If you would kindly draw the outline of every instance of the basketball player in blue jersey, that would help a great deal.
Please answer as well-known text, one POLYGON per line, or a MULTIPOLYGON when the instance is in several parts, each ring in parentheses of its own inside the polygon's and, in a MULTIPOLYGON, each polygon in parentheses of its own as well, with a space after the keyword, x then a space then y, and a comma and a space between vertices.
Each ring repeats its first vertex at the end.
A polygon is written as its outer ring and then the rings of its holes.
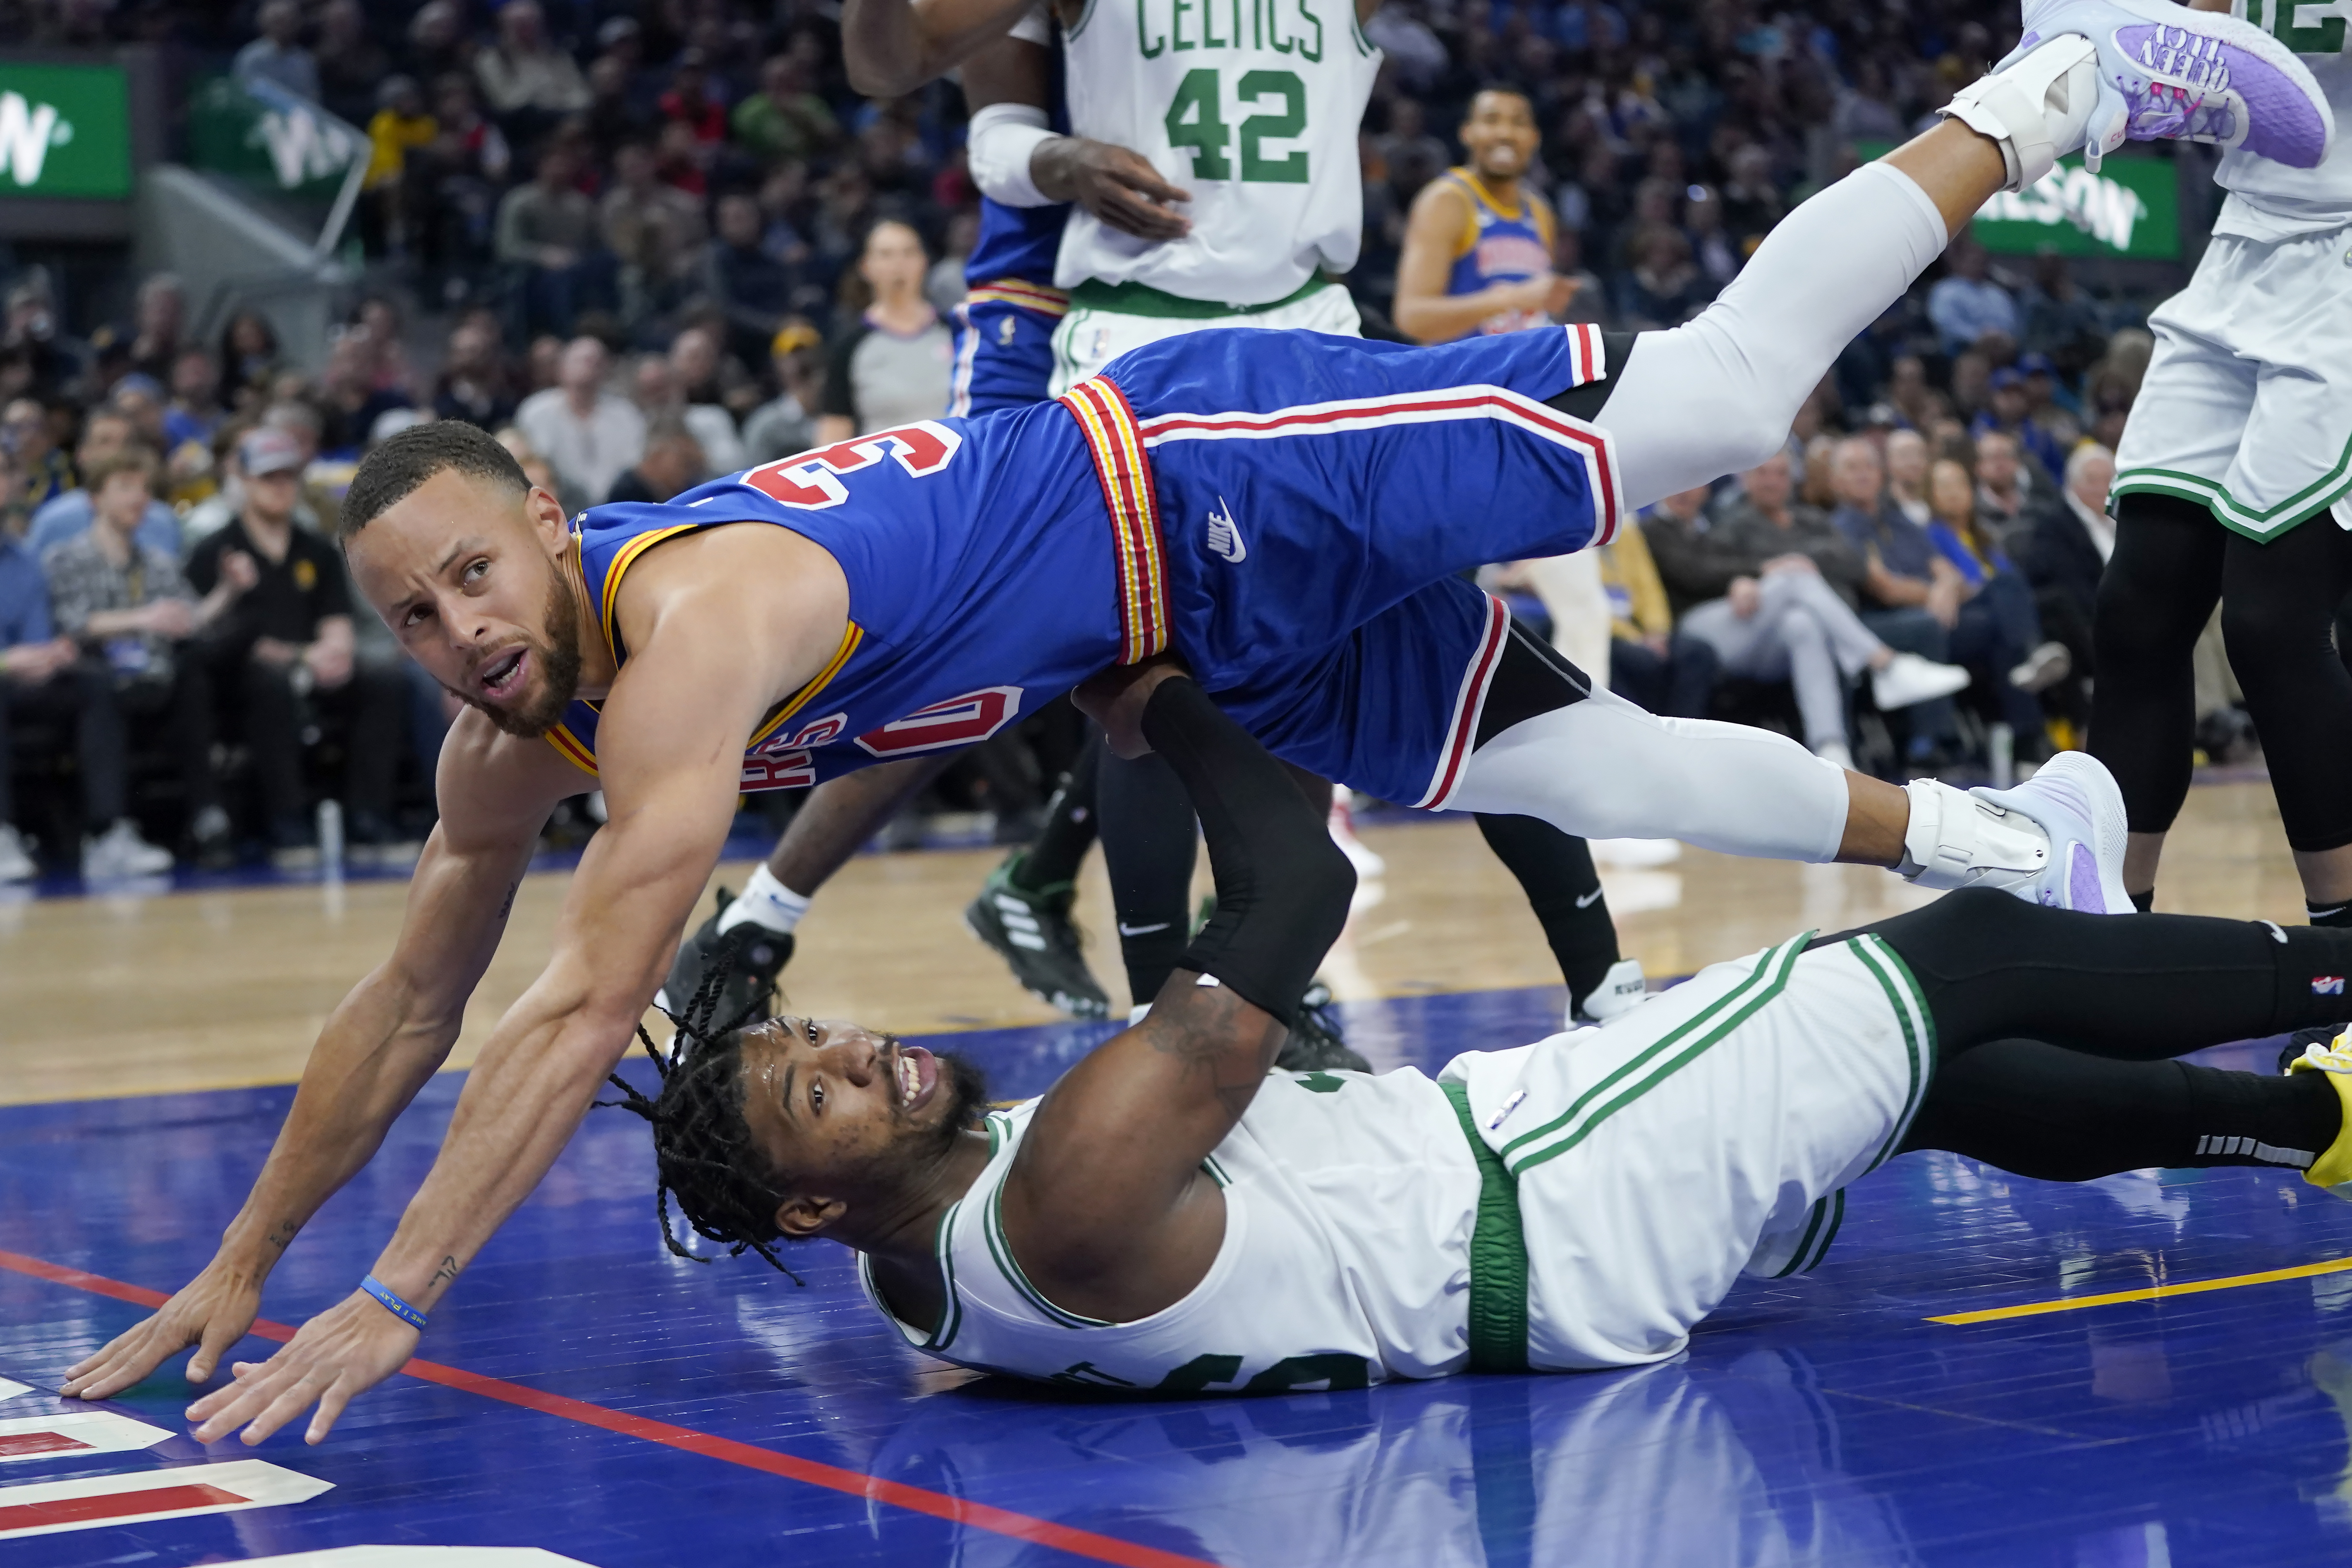
MULTIPOLYGON (((272 1153, 211 1265, 154 1315, 71 1370, 65 1393, 111 1394, 192 1342, 200 1379, 252 1324, 269 1268, 447 1056, 549 810, 595 776, 610 812, 572 880, 546 968, 493 1028, 462 1092, 443 1149, 371 1274, 273 1355, 191 1407, 198 1440, 261 1439, 315 1406, 310 1439, 413 1354, 430 1310, 549 1169, 629 1043, 724 843, 747 774, 825 779, 888 758, 981 742, 1033 705, 1110 668, 1174 656, 1236 726, 1296 764, 1400 801, 1539 816, 1580 836, 1678 837, 1733 853, 1884 865, 1928 888, 1980 887, 2071 910, 2121 911, 2122 804, 2103 768, 2070 752, 2011 792, 1962 793, 1931 780, 1899 787, 1841 771, 1769 731, 1648 716, 1528 643, 1455 572, 1473 562, 1567 552, 1607 538, 1623 511, 1770 453, 1839 350, 1911 284, 1991 195, 2044 176, 2130 79, 2105 0, 2070 0, 2017 63, 1956 93, 1943 123, 1809 200, 1772 234, 1723 297, 1689 324, 1612 344, 1586 327, 1504 334, 1426 350, 1297 332, 1199 331, 1133 351, 1052 404, 876 433, 697 488, 666 505, 608 505, 572 518, 484 434, 448 421, 402 433, 368 456, 347 493, 339 529, 356 584, 406 650, 465 702, 436 781, 443 816, 418 865, 395 951, 330 1016, 272 1153)), ((2278 117, 2325 111, 2308 72, 2243 46, 2247 24, 2183 9, 2180 21, 2236 88, 2210 100, 2236 139, 2265 139, 2278 117)), ((905 1100, 934 1097, 940 1080, 912 1055, 891 1058, 905 1100)), ((1279 1018, 1297 991, 1248 998, 1279 1018)), ((1174 1256, 1146 1292, 1181 1283, 1174 1256)))
POLYGON ((1469 160, 1423 187, 1412 202, 1397 275, 1394 316, 1399 329, 1419 342, 1444 342, 1475 332, 1515 331, 1546 324, 1568 305, 1577 285, 1553 271, 1554 217, 1547 203, 1520 182, 1539 143, 1531 105, 1523 94, 1506 89, 1486 89, 1475 96, 1458 134, 1469 160))

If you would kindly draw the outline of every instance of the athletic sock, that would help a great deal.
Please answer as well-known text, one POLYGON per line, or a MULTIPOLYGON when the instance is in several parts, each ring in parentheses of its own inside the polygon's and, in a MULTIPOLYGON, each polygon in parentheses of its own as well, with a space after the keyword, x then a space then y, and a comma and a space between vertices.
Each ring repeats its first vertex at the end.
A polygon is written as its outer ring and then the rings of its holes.
POLYGON ((1171 767, 1153 754, 1130 761, 1107 757, 1100 763, 1097 779, 1097 815, 1131 999, 1139 1004, 1151 1002, 1172 973, 1191 940, 1191 886, 1198 847, 1192 803, 1171 767))
POLYGON ((1091 738, 1046 805, 1046 820, 1035 841, 1007 868, 1005 881, 1018 890, 1037 899, 1066 898, 1072 889, 1082 858, 1097 838, 1098 817, 1095 803, 1098 760, 1105 747, 1099 740, 1091 738))
POLYGON ((744 889, 720 916, 717 931, 722 934, 749 921, 779 934, 791 934, 809 908, 812 896, 790 890, 762 864, 754 870, 744 889))
POLYGON ((2352 901, 2326 907, 2315 907, 2306 902, 2306 923, 2313 926, 2338 928, 2352 928, 2352 901))
POLYGON ((1489 847, 1519 881, 1570 992, 1571 1010, 1580 1007, 1621 956, 1616 931, 1586 842, 1532 816, 1479 813, 1475 818, 1489 847))
POLYGON ((2145 892, 2128 895, 2136 911, 2145 914, 2153 912, 2154 892, 2152 888, 2145 892))

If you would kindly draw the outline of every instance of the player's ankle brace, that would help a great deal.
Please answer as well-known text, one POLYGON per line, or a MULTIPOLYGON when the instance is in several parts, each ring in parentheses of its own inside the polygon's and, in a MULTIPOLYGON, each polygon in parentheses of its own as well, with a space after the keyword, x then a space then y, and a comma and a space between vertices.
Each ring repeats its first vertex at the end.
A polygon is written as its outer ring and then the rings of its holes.
POLYGON ((2058 156, 2082 145, 2084 129, 2096 99, 2096 51, 2089 40, 2074 34, 2054 37, 2005 70, 1981 78, 1958 90, 1938 113, 1958 121, 1999 143, 2008 177, 2004 189, 2021 191, 2052 172, 2058 156))
POLYGON ((2045 832, 2031 819, 2001 809, 1934 779, 1918 779, 1905 785, 1911 807, 1897 873, 1922 888, 1943 889, 1979 886, 2003 889, 2042 873, 2052 851, 2045 832))

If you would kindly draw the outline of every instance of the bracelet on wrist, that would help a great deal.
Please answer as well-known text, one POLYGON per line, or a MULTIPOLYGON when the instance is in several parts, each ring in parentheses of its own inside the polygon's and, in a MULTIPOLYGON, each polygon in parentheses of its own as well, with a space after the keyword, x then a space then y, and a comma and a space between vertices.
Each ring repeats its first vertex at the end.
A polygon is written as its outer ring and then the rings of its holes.
POLYGON ((384 1309, 412 1327, 421 1331, 426 1327, 427 1314, 409 1303, 370 1274, 362 1279, 361 1289, 384 1309))

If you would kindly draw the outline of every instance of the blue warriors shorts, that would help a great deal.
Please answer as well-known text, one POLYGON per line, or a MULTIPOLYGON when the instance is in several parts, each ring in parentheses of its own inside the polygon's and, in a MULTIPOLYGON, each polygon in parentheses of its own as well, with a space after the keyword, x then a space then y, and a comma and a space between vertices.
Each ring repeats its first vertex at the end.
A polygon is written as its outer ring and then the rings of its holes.
POLYGON ((1087 436, 1118 539, 1129 660, 1171 648, 1234 717, 1286 760, 1395 802, 1442 809, 1457 788, 1508 624, 1502 606, 1459 578, 1486 563, 1564 554, 1609 541, 1619 524, 1621 488, 1609 437, 1545 402, 1606 374, 1599 331, 1582 324, 1421 348, 1295 331, 1209 330, 1127 353, 1064 398, 1087 436))
POLYGON ((1053 332, 1068 308, 1068 297, 1059 290, 1013 279, 1000 279, 973 289, 955 311, 955 348, 949 414, 952 416, 975 416, 1046 402, 1053 372, 1053 332))

